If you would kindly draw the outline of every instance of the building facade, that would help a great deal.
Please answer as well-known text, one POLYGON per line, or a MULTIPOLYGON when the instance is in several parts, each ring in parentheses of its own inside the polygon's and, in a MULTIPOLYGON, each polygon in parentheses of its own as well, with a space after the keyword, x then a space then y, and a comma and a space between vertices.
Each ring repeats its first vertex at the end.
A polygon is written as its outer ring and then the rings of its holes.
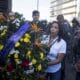
POLYGON ((12 7, 12 0, 0 0, 0 12, 7 13, 11 11, 12 7))
POLYGON ((51 15, 50 18, 51 16, 51 20, 52 20, 56 19, 57 15, 61 14, 65 15, 63 16, 70 21, 71 21, 73 17, 80 17, 80 0, 51 0, 51 8, 50 6, 51 12, 50 11, 51 15))

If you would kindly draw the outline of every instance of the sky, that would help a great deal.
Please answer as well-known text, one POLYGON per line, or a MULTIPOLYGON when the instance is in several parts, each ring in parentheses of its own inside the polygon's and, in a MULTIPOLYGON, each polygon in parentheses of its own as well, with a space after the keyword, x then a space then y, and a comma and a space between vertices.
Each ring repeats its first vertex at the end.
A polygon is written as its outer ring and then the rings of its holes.
MULTIPOLYGON (((26 19, 27 20, 32 20, 32 12, 33 10, 37 10, 37 0, 11 0, 13 1, 12 4, 12 11, 22 13, 20 14, 24 14, 23 15, 26 19)), ((39 6, 40 16, 40 20, 48 20, 49 22, 50 18, 50 0, 39 0, 39 6)))

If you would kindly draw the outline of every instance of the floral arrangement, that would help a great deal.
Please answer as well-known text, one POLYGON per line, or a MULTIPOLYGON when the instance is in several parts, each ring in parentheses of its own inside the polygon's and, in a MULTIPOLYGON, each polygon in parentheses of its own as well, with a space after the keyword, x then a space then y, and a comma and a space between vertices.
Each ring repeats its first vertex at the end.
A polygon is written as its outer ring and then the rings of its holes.
MULTIPOLYGON (((12 21, 10 19, 9 20, 4 17, 2 13, 0 13, 0 50, 2 50, 2 49, 8 39, 9 39, 10 36, 14 33, 20 28, 21 25, 23 25, 24 22, 25 22, 25 18, 21 14, 17 13, 16 11, 14 20, 12 21)), ((14 17, 14 16, 13 16, 14 17)), ((9 18, 10 18, 10 17, 9 18)))
POLYGON ((7 35, 5 35, 7 31, 7 27, 6 18, 2 15, 4 14, 0 12, 0 50, 2 50, 2 48, 3 48, 7 38, 7 35))
MULTIPOLYGON (((27 32, 26 32, 15 45, 15 46, 10 52, 7 56, 6 59, 4 67, 3 65, 0 65, 0 74, 2 79, 5 80, 40 80, 40 76, 42 73, 42 76, 44 72, 47 67, 47 63, 48 61, 46 57, 47 56, 47 52, 45 52, 45 51, 42 44, 39 42, 37 37, 35 37, 36 39, 35 38, 35 43, 32 43, 32 38, 31 34, 32 30, 27 32), (34 44, 37 42, 38 42, 38 44, 34 44)), ((13 30, 12 28, 11 32, 9 29, 11 28, 8 27, 0 31, 0 35, 1 39, 2 42, 0 42, 0 50, 2 50, 4 47, 5 43, 10 36, 18 29, 20 28, 20 26, 26 21, 22 18, 21 14, 19 18, 19 14, 17 12, 16 14, 16 18, 18 19, 19 23, 19 25, 16 25, 16 21, 15 23, 10 25, 11 26, 15 25, 15 29, 13 30), (3 41, 3 44, 1 44, 2 43, 3 41)), ((40 31, 38 28, 37 30, 34 26, 34 33, 36 30, 36 32, 40 31)), ((33 30, 33 26, 31 26, 32 28, 33 30)), ((8 23, 10 23, 9 21, 8 23)))

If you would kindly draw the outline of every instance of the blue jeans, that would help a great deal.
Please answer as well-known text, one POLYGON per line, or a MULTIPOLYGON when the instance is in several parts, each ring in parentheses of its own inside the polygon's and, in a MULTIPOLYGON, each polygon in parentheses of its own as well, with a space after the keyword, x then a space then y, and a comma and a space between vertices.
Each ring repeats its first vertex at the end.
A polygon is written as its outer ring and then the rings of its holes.
POLYGON ((58 71, 54 73, 47 73, 46 78, 46 80, 60 80, 61 78, 61 70, 58 71))

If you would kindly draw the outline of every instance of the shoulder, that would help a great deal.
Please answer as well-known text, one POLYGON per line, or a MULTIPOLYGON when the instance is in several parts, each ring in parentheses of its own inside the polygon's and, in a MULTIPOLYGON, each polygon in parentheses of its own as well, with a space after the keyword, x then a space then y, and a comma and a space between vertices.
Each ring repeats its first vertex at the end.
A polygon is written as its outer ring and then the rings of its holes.
POLYGON ((70 23, 66 20, 64 20, 65 23, 70 23))
POLYGON ((47 25, 47 20, 41 20, 41 22, 40 20, 38 24, 41 25, 47 25))
POLYGON ((63 39, 61 39, 59 43, 62 45, 67 45, 66 41, 63 39))
POLYGON ((70 25, 68 21, 66 20, 64 20, 64 24, 70 25))

